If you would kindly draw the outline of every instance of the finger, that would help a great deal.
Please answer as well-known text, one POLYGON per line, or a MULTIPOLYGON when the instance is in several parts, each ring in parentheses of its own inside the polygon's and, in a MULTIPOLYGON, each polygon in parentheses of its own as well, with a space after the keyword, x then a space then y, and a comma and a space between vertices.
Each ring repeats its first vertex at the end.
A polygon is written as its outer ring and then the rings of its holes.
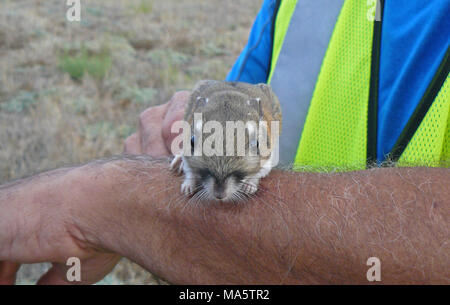
POLYGON ((185 109, 189 100, 190 95, 190 91, 181 91, 176 93, 175 93, 171 100, 170 100, 168 109, 163 121, 162 126, 162 134, 167 150, 171 152, 171 147, 173 139, 178 136, 181 131, 172 133, 171 129, 174 122, 181 120, 184 118, 185 109))
POLYGON ((135 133, 131 135, 125 140, 124 149, 124 153, 133 155, 137 155, 142 154, 139 137, 138 133, 135 133))
POLYGON ((73 282, 69 282, 66 275, 65 270, 58 264, 53 264, 53 266, 38 280, 37 284, 40 285, 69 285, 73 282))
POLYGON ((160 157, 169 155, 169 152, 166 148, 162 135, 162 123, 167 109, 168 103, 162 105, 154 107, 149 108, 140 114, 139 121, 139 126, 140 142, 142 153, 150 155, 154 157, 160 157))
POLYGON ((17 272, 20 267, 20 263, 10 262, 0 262, 0 285, 12 285, 15 283, 16 275, 17 272))

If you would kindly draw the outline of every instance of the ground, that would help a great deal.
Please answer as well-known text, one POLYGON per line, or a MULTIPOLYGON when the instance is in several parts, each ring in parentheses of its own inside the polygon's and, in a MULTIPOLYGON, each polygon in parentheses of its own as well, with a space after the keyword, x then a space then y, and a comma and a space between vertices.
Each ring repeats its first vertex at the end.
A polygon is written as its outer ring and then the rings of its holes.
MULTIPOLYGON (((100 0, 82 0, 81 22, 69 22, 66 18, 66 1, 50 0, 2 0, 0 4, 0 184, 35 173, 62 166, 82 163, 97 158, 120 154, 126 137, 136 130, 138 114, 148 107, 166 102, 176 90, 190 89, 200 79, 223 79, 245 44, 252 23, 263 0, 163 0, 136 0, 122 1, 100 0)), ((115 269, 102 283, 159 284, 158 279, 124 258, 115 269)), ((32 283, 49 265, 23 265, 18 278, 19 283, 32 283)))

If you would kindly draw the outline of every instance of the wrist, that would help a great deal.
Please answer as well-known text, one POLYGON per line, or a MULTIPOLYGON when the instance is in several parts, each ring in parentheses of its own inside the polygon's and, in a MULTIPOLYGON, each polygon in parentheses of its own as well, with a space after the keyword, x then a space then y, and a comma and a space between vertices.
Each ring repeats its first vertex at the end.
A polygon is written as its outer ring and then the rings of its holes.
MULTIPOLYGON (((102 162, 96 161, 74 169, 70 174, 69 181, 71 192, 66 192, 66 197, 64 209, 68 215, 67 230, 76 242, 82 248, 89 248, 100 249, 108 251, 114 251, 118 250, 114 247, 119 241, 112 240, 108 233, 112 230, 113 224, 118 222, 118 217, 114 201, 120 194, 117 189, 118 186, 112 176, 112 162, 102 162)), ((116 238, 121 237, 116 234, 116 238)))
POLYGON ((70 219, 66 209, 65 191, 68 186, 71 169, 66 168, 40 174, 31 178, 23 179, 0 187, 0 212, 8 217, 0 217, 0 260, 19 261, 23 263, 41 261, 48 261, 59 262, 63 261, 64 252, 77 253, 70 238, 67 238, 65 228, 70 219), (54 241, 58 241, 58 247, 54 248, 54 241))
MULTIPOLYGON (((67 209, 71 219, 71 233, 83 247, 89 247, 117 253, 139 262, 136 253, 142 242, 141 237, 146 237, 146 251, 150 250, 159 233, 155 232, 158 228, 155 224, 158 219, 157 213, 160 201, 156 200, 152 193, 168 187, 169 181, 163 181, 155 175, 162 172, 167 166, 144 156, 130 156, 103 162, 99 161, 88 164, 75 170, 72 174, 73 183, 77 186, 77 193, 80 200, 69 200, 67 209), (152 238, 148 238, 151 232, 152 238)), ((160 192, 162 197, 170 196, 160 192)))

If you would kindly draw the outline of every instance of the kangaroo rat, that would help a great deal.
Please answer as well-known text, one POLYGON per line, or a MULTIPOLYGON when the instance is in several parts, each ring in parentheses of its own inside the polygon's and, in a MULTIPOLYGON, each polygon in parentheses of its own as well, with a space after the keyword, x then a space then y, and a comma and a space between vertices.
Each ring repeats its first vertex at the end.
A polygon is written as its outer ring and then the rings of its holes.
MULTIPOLYGON (((187 195, 194 195, 201 200, 237 201, 247 198, 257 191, 259 180, 267 175, 271 169, 278 161, 278 136, 281 131, 281 108, 277 98, 269 86, 265 84, 252 85, 245 83, 205 80, 197 83, 191 95, 185 111, 184 121, 188 123, 191 137, 190 146, 191 154, 184 153, 175 156, 171 164, 171 169, 185 173, 185 179, 180 190, 187 195), (218 122, 223 127, 222 140, 214 143, 213 148, 225 152, 222 154, 208 155, 205 150, 198 153, 197 147, 210 143, 204 129, 209 122, 218 122), (227 142, 227 133, 230 129, 229 122, 242 122, 241 126, 246 126, 243 134, 233 128, 230 133, 231 141, 227 142), (238 140, 246 145, 239 155, 238 140), (265 144, 265 154, 262 153, 261 138, 265 144), (194 119, 200 115, 201 122, 194 119), (230 150, 235 153, 230 155, 230 150), (279 129, 274 132, 273 128, 279 129)), ((213 130, 217 133, 217 128, 213 127, 209 132, 213 130)))

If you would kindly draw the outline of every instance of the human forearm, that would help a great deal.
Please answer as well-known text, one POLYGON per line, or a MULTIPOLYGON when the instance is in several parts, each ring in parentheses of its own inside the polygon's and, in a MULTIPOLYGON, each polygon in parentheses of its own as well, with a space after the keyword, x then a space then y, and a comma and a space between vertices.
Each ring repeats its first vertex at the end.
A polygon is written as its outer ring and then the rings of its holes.
POLYGON ((375 255, 382 261, 382 283, 445 283, 448 279, 449 171, 444 169, 382 169, 340 174, 293 173, 274 171, 261 184, 259 194, 253 199, 239 205, 189 202, 179 193, 180 179, 168 172, 166 162, 158 162, 147 157, 124 157, 42 175, 0 189, 0 260, 62 262, 70 256, 90 257, 88 251, 116 252, 135 260, 152 272, 174 283, 366 283, 367 259, 375 255))
POLYGON ((57 262, 61 261, 61 256, 57 249, 72 251, 76 254, 74 247, 70 245, 70 241, 61 230, 70 221, 66 208, 68 203, 71 199, 75 205, 78 194, 69 192, 75 189, 74 182, 70 177, 71 168, 65 168, 48 172, 0 186, 0 260, 10 260, 25 263, 29 262, 52 261, 57 262), (48 240, 54 240, 60 244, 56 249, 48 240))
MULTIPOLYGON (((115 201, 103 224, 109 230, 101 230, 108 238, 101 238, 104 246, 131 258, 172 283, 366 283, 367 259, 373 256, 380 258, 383 269, 383 283, 442 283, 449 279, 448 269, 449 170, 420 168, 398 169, 377 169, 359 172, 336 174, 291 173, 275 171, 264 181, 256 198, 238 205, 188 202, 179 194, 180 180, 166 170, 167 165, 143 159, 117 163, 108 177, 114 177, 115 201)), ((93 228, 91 236, 98 236, 93 228)))
POLYGON ((52 267, 39 279, 38 284, 89 284, 97 282, 110 272, 120 258, 118 255, 96 245, 89 244, 85 232, 80 231, 75 224, 74 215, 78 215, 77 210, 88 207, 93 215, 99 211, 94 207, 101 207, 104 200, 108 200, 108 193, 105 189, 104 169, 97 161, 84 166, 62 169, 47 172, 11 183, 0 186, 0 283, 14 283, 14 277, 19 265, 10 262, 24 263, 53 262, 52 267), (66 276, 69 266, 65 264, 72 257, 78 258, 82 265, 82 272, 81 281, 69 282, 66 276), (92 192, 85 192, 91 187, 92 192))

